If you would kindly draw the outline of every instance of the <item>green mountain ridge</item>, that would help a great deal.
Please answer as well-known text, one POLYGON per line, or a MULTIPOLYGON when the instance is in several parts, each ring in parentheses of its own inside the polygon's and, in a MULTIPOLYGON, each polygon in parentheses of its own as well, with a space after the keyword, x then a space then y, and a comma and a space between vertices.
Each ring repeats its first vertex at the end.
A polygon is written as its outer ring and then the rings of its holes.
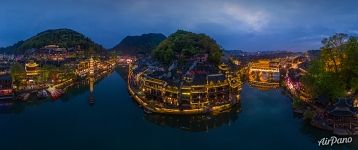
POLYGON ((158 33, 150 33, 148 34, 143 34, 139 36, 127 36, 117 45, 113 48, 112 49, 113 51, 126 55, 146 54, 150 54, 153 49, 161 42, 166 39, 166 36, 162 34, 158 33))
POLYGON ((3 48, 0 49, 3 52, 15 54, 24 54, 27 50, 35 48, 41 48, 47 45, 57 45, 61 47, 68 48, 75 48, 79 47, 82 49, 95 52, 99 52, 104 50, 104 48, 100 45, 96 43, 89 38, 82 34, 76 31, 69 29, 64 28, 62 29, 52 29, 41 32, 34 36, 24 41, 20 41, 13 45, 3 48))

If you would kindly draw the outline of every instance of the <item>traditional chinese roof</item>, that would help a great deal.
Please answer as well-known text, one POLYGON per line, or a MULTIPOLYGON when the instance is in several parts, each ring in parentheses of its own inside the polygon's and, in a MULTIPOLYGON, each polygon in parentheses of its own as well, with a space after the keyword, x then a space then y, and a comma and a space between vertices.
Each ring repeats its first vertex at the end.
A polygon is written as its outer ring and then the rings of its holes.
POLYGON ((339 98, 337 102, 330 108, 328 110, 329 114, 334 116, 341 117, 347 117, 355 115, 357 113, 355 109, 354 109, 352 105, 351 100, 350 100, 346 98, 339 98))
POLYGON ((28 67, 37 67, 39 65, 37 63, 33 62, 29 61, 31 62, 29 62, 25 64, 27 68, 28 67))
POLYGON ((229 70, 228 65, 225 64, 225 63, 221 63, 223 64, 219 65, 219 69, 222 70, 227 71, 225 70, 229 70))
POLYGON ((207 81, 210 83, 212 80, 215 84, 216 83, 219 81, 224 81, 226 79, 224 75, 222 74, 210 74, 212 75, 207 75, 207 81))

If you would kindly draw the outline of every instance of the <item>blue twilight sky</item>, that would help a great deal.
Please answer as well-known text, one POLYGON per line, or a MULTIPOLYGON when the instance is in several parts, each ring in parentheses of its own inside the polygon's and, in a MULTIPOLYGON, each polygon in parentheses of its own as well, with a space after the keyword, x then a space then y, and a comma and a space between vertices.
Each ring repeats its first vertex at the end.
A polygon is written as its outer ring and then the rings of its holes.
POLYGON ((70 28, 85 34, 95 41, 110 49, 127 35, 137 35, 152 32, 161 33, 168 35, 178 29, 188 30, 194 32, 205 33, 211 36, 225 49, 241 49, 249 51, 266 50, 302 50, 319 48, 321 39, 337 32, 341 32, 358 35, 358 1, 353 0, 230 0, 107 0, 0 0, 0 47, 8 46, 20 40, 26 39, 46 29, 63 28, 70 28))

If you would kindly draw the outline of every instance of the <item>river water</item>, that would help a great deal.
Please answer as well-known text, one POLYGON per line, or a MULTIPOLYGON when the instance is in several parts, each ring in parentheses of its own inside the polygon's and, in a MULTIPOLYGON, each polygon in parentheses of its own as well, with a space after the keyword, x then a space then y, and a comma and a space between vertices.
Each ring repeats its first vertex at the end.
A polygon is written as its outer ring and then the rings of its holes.
POLYGON ((142 150, 167 149, 177 150, 190 149, 224 149, 228 150, 249 149, 353 149, 358 149, 358 139, 353 136, 353 143, 331 147, 319 147, 317 142, 324 137, 332 137, 330 133, 311 127, 299 117, 292 112, 290 99, 284 95, 282 89, 274 89, 261 91, 245 83, 241 95, 241 107, 227 113, 216 116, 201 116, 183 117, 154 114, 145 114, 141 108, 131 99, 126 88, 126 83, 116 71, 95 84, 93 94, 95 101, 94 105, 89 104, 89 86, 74 87, 68 90, 66 95, 58 100, 44 100, 25 103, 14 103, 2 102, 0 106, 0 150, 7 150, 25 149, 34 150, 50 150, 81 149, 85 150, 110 149, 138 149, 142 150))

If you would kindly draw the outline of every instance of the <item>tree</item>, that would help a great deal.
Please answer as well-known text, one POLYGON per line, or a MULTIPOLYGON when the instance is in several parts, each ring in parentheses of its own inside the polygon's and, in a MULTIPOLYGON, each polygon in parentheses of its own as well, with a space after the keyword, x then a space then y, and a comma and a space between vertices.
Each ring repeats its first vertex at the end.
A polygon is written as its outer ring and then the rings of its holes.
POLYGON ((358 90, 358 42, 356 37, 352 37, 348 40, 347 45, 345 51, 346 57, 343 67, 344 65, 343 73, 346 77, 346 79, 345 79, 348 84, 347 85, 347 89, 351 89, 353 92, 357 92, 358 90))
POLYGON ((14 84, 18 86, 19 86, 20 82, 21 84, 22 77, 25 73, 25 70, 23 65, 19 63, 15 62, 14 65, 13 63, 10 69, 10 73, 14 84))
POLYGON ((40 80, 45 82, 49 80, 51 75, 52 75, 52 72, 55 72, 57 69, 57 67, 53 65, 44 65, 41 70, 40 79, 40 80))
POLYGON ((181 30, 178 31, 170 35, 167 39, 163 41, 152 51, 152 55, 158 60, 165 64, 170 64, 174 60, 190 59, 192 57, 199 54, 208 54, 208 60, 213 63, 219 64, 222 55, 222 51, 220 47, 215 40, 204 34, 197 34, 181 30))
POLYGON ((338 33, 328 38, 325 38, 322 42, 323 46, 321 49, 321 53, 319 58, 310 62, 310 66, 308 70, 308 74, 302 77, 302 81, 305 86, 312 95, 315 96, 323 95, 328 97, 332 100, 338 97, 346 96, 348 91, 352 91, 353 93, 357 93, 358 85, 358 43, 356 37, 350 37, 345 34, 338 33))
POLYGON ((328 38, 324 38, 322 41, 323 46, 321 49, 321 56, 325 63, 333 62, 334 72, 337 73, 338 73, 338 69, 340 69, 342 63, 341 62, 344 58, 344 51, 346 47, 348 39, 349 38, 347 34, 339 33, 336 34, 328 38))
POLYGON ((94 42, 90 39, 84 35, 76 31, 69 29, 56 29, 52 30, 47 30, 36 35, 24 41, 21 41, 13 45, 6 48, 5 49, 12 53, 21 54, 23 54, 26 50, 34 48, 37 49, 37 48, 41 48, 47 45, 52 45, 54 44, 64 48, 72 48, 81 47, 81 48, 86 50, 90 49, 96 52, 105 52, 103 47, 100 45, 94 42))

